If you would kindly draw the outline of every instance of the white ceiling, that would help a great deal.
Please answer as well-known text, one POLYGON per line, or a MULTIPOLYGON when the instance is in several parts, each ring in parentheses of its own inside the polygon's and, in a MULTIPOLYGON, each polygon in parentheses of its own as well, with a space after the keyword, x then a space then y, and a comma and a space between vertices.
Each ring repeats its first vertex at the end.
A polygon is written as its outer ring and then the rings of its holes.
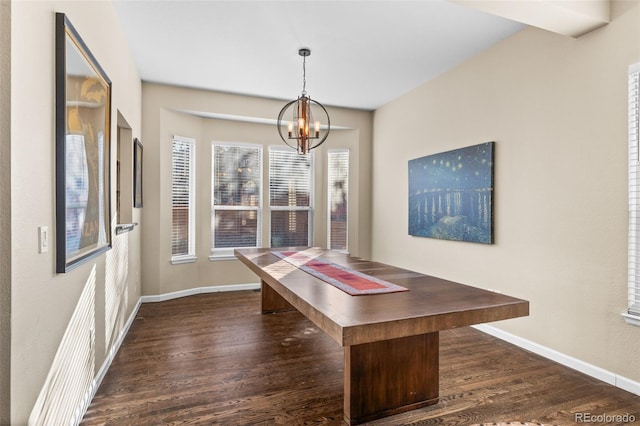
POLYGON ((307 91, 311 97, 326 105, 373 110, 435 77, 521 29, 524 25, 443 0, 372 0, 344 1, 318 0, 278 1, 214 0, 202 1, 166 0, 114 0, 114 5, 143 81, 154 82, 280 99, 293 99, 302 91, 302 58, 298 54, 299 47, 309 47, 313 53, 307 59, 307 91))

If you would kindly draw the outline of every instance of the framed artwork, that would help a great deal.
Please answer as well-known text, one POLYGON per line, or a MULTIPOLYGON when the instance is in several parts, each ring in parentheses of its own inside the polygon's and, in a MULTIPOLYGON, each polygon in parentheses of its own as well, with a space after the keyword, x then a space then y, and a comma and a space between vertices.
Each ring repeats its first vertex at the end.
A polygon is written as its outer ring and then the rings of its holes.
POLYGON ((494 156, 494 141, 410 160, 408 166, 409 186, 409 207, 408 230, 410 235, 431 238, 493 244, 494 156))
POLYGON ((139 139, 135 138, 134 141, 134 178, 133 187, 134 207, 139 208, 143 207, 143 148, 142 144, 139 139))
POLYGON ((58 273, 64 273, 93 257, 111 248, 110 151, 111 107, 111 82, 64 13, 56 13, 56 20, 56 167, 56 269, 58 273))

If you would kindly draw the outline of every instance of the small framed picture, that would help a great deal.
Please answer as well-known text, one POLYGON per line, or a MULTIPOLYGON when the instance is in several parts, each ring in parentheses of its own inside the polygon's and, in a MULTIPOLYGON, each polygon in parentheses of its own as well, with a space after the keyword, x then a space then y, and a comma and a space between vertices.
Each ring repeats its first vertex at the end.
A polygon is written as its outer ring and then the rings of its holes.
POLYGON ((143 146, 139 139, 135 138, 134 141, 134 177, 133 188, 134 208, 139 208, 143 207, 143 146))

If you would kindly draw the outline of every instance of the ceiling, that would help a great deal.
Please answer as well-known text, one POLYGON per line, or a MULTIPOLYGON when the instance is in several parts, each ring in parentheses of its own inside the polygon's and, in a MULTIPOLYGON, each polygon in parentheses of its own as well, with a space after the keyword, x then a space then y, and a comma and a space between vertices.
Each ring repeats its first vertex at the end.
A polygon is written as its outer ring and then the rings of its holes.
POLYGON ((297 54, 300 47, 310 47, 311 54, 306 61, 307 91, 311 97, 326 105, 373 110, 454 67, 462 62, 522 29, 524 25, 444 0, 354 0, 350 1, 312 0, 284 1, 210 0, 206 1, 162 0, 114 0, 115 9, 143 81, 153 82, 279 99, 293 99, 302 91, 302 57, 297 54))

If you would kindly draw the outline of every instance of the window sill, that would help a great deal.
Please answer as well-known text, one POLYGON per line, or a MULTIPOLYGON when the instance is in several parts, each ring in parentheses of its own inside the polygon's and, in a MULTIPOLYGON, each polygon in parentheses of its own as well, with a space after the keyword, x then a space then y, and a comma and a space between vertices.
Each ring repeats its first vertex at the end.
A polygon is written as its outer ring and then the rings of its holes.
POLYGON ((232 254, 220 254, 216 255, 210 255, 209 258, 210 261, 220 261, 237 260, 237 258, 232 254))
POLYGON ((624 318, 626 323, 632 325, 636 326, 640 326, 640 316, 635 315, 625 312, 621 314, 624 318))
POLYGON ((187 255, 189 256, 185 256, 175 257, 171 259, 171 264, 176 265, 176 264, 180 264, 193 263, 197 261, 197 257, 192 255, 187 255))

